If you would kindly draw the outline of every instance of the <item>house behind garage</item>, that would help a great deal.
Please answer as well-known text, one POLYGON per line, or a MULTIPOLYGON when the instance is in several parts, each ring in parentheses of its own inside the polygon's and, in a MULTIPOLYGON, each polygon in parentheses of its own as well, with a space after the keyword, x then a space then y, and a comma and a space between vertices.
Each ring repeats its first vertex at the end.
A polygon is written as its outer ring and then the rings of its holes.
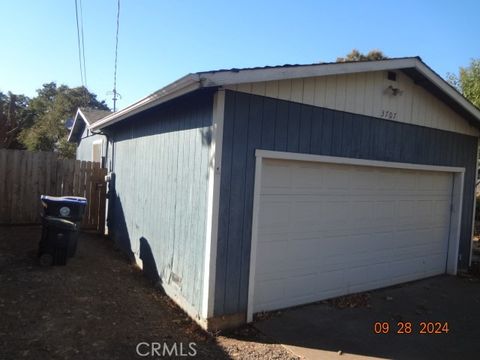
POLYGON ((91 130, 104 133, 109 142, 107 158, 112 177, 109 218, 109 230, 116 242, 143 266, 145 272, 160 282, 168 295, 204 327, 211 329, 234 326, 251 320, 254 313, 297 305, 445 273, 453 274, 468 267, 470 259, 480 112, 418 58, 399 58, 389 60, 224 70, 190 74, 125 109, 107 116, 91 125, 91 130))
POLYGON ((111 114, 110 111, 87 108, 79 108, 76 113, 73 124, 68 137, 68 141, 77 144, 76 156, 76 160, 99 162, 103 165, 107 149, 107 142, 104 135, 92 132, 91 127, 94 123, 106 116, 111 114))

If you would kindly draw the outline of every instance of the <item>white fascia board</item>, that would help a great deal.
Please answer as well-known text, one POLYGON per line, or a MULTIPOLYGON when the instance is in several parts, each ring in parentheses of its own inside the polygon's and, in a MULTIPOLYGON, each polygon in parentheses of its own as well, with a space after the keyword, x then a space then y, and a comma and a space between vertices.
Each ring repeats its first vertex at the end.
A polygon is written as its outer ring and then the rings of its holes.
POLYGON ((468 111, 469 113, 480 121, 480 110, 478 109, 457 91, 444 80, 421 61, 415 58, 415 68, 421 72, 426 78, 445 93, 456 102, 468 111))
POLYGON ((250 69, 235 71, 226 71, 199 73, 204 86, 224 86, 242 83, 271 81, 300 78, 345 74, 376 71, 392 70, 415 67, 418 58, 404 58, 398 59, 358 62, 321 64, 315 65, 250 69))
POLYGON ((87 125, 89 127, 90 127, 90 123, 88 119, 84 113, 82 112, 80 108, 77 111, 77 116, 80 115, 83 119, 87 125))
POLYGON ((194 74, 190 74, 185 76, 173 83, 142 99, 124 109, 107 116, 95 123, 91 127, 92 130, 99 130, 138 113, 193 91, 201 87, 198 75, 194 74))
POLYGON ((84 114, 82 113, 80 108, 78 108, 74 119, 74 123, 73 123, 68 136, 67 141, 68 142, 70 142, 71 138, 77 122, 77 120, 80 114, 81 117, 85 122, 88 128, 89 126, 90 128, 90 124, 84 114))

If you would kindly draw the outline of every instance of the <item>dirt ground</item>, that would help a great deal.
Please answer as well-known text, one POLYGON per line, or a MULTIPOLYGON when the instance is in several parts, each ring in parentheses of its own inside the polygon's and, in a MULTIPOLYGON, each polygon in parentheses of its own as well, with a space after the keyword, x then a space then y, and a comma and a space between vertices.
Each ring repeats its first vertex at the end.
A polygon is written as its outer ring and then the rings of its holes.
MULTIPOLYGON (((29 359, 125 359, 142 358, 136 354, 136 347, 139 342, 167 344, 171 349, 174 343, 183 344, 184 352, 189 351, 189 343, 195 343, 196 359, 297 359, 289 352, 249 325, 234 332, 213 336, 203 331, 184 314, 170 299, 143 277, 140 271, 130 264, 108 239, 96 235, 81 234, 77 254, 66 266, 42 268, 37 264, 36 253, 41 227, 23 227, 0 227, 0 360, 29 359)), ((143 353, 149 349, 145 346, 140 349, 143 353)), ((149 356, 144 358, 169 358, 149 356)))

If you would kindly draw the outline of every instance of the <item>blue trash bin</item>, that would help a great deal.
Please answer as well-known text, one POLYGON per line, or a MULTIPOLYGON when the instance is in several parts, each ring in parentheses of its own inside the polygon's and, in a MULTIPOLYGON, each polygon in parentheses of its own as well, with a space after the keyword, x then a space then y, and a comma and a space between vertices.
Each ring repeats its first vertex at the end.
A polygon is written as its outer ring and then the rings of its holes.
POLYGON ((68 220, 74 222, 81 222, 86 208, 87 203, 87 199, 82 197, 67 196, 59 197, 49 196, 45 195, 41 195, 41 199, 44 210, 44 216, 52 216, 68 220))

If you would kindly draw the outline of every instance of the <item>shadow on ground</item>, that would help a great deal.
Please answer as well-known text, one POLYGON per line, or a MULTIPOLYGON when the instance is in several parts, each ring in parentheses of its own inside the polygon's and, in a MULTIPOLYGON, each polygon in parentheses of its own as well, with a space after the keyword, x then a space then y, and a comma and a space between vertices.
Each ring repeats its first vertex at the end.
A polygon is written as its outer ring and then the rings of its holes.
MULTIPOLYGON (((80 235, 77 255, 63 267, 42 268, 38 266, 36 256, 37 246, 40 235, 40 227, 0 227, 0 359, 136 359, 136 345, 141 342, 153 343, 182 344, 187 351, 190 343, 196 343, 197 359, 223 359, 230 358, 215 338, 204 332, 194 323, 165 295, 151 284, 136 267, 129 265, 127 257, 117 250, 109 240, 97 235, 85 234, 80 235)), ((142 352, 148 351, 148 346, 143 346, 142 352)))

